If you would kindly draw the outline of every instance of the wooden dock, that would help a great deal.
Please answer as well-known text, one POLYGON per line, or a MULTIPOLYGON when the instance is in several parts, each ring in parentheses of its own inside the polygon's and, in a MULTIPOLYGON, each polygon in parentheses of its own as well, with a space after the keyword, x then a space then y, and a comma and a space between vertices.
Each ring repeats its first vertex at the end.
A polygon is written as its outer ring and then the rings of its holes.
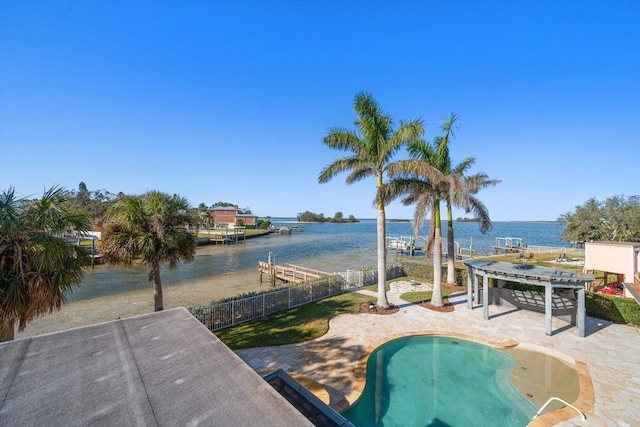
POLYGON ((264 273, 268 273, 269 282, 274 286, 276 279, 286 282, 292 282, 296 283, 331 275, 330 273, 312 269, 291 264, 287 264, 280 266, 269 262, 259 261, 258 265, 260 281, 262 283, 262 278, 264 273))
POLYGON ((495 245, 492 245, 497 255, 501 250, 507 253, 513 253, 524 252, 527 250, 527 246, 522 238, 510 237, 496 237, 495 245))

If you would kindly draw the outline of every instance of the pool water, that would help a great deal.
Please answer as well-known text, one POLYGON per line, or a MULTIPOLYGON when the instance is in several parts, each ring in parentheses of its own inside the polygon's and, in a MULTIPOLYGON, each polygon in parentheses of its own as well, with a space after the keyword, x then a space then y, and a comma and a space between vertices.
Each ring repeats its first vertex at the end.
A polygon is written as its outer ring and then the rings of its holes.
POLYGON ((376 349, 370 356, 367 363, 366 384, 362 394, 355 404, 342 414, 357 427, 380 426, 526 426, 536 412, 536 408, 513 387, 509 379, 510 373, 516 365, 516 360, 508 354, 484 345, 456 338, 436 336, 412 336, 391 341, 376 349))

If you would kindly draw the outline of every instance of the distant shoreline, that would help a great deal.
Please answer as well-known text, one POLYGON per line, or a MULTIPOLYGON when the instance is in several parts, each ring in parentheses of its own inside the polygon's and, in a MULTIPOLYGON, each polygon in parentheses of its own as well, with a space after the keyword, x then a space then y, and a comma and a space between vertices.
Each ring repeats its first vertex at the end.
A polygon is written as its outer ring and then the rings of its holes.
MULTIPOLYGON (((560 224, 560 222, 556 220, 494 220, 493 223, 555 223, 560 224)), ((284 221, 300 223, 316 223, 314 222, 310 222, 298 221, 296 217, 259 217, 262 219, 270 218, 271 221, 284 221)), ((411 222, 411 219, 397 218, 387 218, 385 222, 411 222)), ((356 218, 360 221, 376 221, 376 218, 356 218)), ((478 222, 473 220, 460 220, 454 219, 454 222, 462 223, 467 222, 478 222)), ((442 221, 446 223, 446 219, 442 221)))

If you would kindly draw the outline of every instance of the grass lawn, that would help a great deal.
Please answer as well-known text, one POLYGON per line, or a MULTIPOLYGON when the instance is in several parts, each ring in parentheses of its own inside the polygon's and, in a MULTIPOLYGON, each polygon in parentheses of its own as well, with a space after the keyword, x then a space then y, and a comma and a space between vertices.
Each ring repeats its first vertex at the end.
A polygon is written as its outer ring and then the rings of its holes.
POLYGON ((350 313, 358 313, 360 303, 368 298, 360 294, 353 292, 343 294, 270 315, 262 319, 214 332, 217 337, 233 350, 263 346, 270 346, 301 342, 320 337, 328 331, 329 325, 329 319, 339 314, 350 313))
MULTIPOLYGON (((349 292, 343 294, 277 313, 258 320, 214 332, 214 334, 233 350, 248 348, 279 345, 302 342, 320 337, 328 331, 330 319, 337 315, 347 313, 359 313, 361 301, 375 301, 375 297, 366 296, 355 292, 349 292)), ((401 297, 410 302, 420 302, 431 299, 432 292, 411 292, 401 297)), ((444 287, 442 291, 444 303, 448 302, 446 296, 452 292, 444 287)), ((377 283, 363 288, 372 291, 377 292, 377 283)), ((406 276, 391 280, 386 284, 389 291, 389 283, 398 280, 410 280, 406 276)))
MULTIPOLYGON (((403 300, 413 303, 418 304, 425 302, 430 302, 432 297, 432 291, 420 291, 418 292, 409 292, 405 293, 400 296, 403 300)), ((448 304, 448 295, 452 292, 444 287, 441 289, 444 304, 448 304)))

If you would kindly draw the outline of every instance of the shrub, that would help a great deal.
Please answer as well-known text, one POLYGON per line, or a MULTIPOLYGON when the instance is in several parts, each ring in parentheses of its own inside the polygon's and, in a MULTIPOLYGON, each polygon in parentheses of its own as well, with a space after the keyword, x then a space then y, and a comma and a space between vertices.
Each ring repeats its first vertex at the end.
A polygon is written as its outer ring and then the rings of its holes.
MULTIPOLYGON (((432 280, 434 271, 433 266, 431 263, 416 261, 415 260, 411 261, 399 260, 404 270, 407 277, 414 277, 421 280, 430 281, 432 280)), ((467 282, 467 271, 466 267, 460 267, 456 266, 455 273, 455 284, 461 286, 466 286, 467 282)), ((447 270, 446 265, 442 265, 442 274, 443 280, 446 280, 447 270)))
POLYGON ((640 305, 634 299, 628 298, 623 298, 590 292, 586 292, 586 314, 589 316, 618 323, 625 324, 630 323, 636 325, 640 325, 640 305))

